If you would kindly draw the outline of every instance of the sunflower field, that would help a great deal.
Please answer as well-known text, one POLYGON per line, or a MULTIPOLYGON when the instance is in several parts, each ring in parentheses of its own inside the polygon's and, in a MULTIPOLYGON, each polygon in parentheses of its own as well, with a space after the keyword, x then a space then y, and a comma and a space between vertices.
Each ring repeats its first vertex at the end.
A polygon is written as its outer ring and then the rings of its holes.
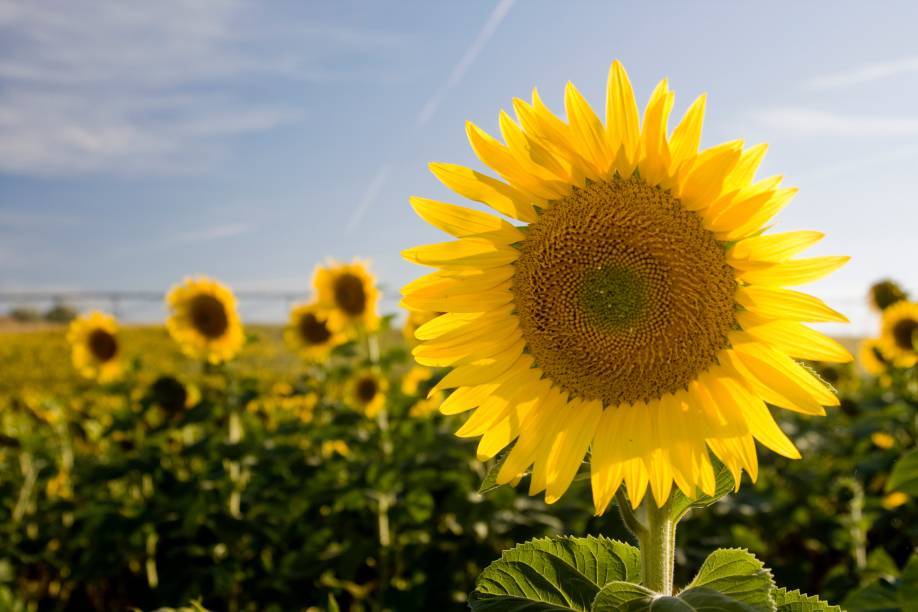
POLYGON ((245 325, 231 288, 209 277, 189 277, 167 292, 165 325, 125 326, 105 312, 84 313, 64 328, 0 334, 0 610, 438 610, 711 611, 770 612, 918 610, 918 305, 893 281, 877 282, 866 296, 882 321, 873 339, 833 339, 804 324, 846 322, 845 316, 797 288, 845 265, 847 256, 794 257, 823 238, 816 231, 771 232, 770 220, 796 193, 777 177, 755 180, 765 148, 734 141, 699 151, 705 98, 699 96, 671 132, 667 124, 674 96, 664 79, 654 90, 641 121, 626 70, 616 61, 610 69, 604 124, 572 84, 565 91, 566 118, 551 113, 534 91, 532 101, 514 100, 517 120, 500 113, 501 142, 469 123, 468 138, 478 158, 500 178, 444 162, 430 165, 434 175, 461 197, 484 204, 500 215, 414 196, 410 201, 419 216, 455 240, 405 249, 404 259, 434 269, 402 288, 401 313, 379 313, 380 292, 367 261, 325 262, 315 268, 311 301, 293 306, 285 326, 245 325))

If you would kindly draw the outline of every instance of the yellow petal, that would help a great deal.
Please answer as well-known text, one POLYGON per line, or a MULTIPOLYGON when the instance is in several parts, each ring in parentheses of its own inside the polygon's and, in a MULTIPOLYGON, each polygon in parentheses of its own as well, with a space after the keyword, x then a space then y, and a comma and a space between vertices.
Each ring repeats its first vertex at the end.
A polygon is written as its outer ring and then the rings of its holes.
POLYGON ((743 152, 738 162, 727 178, 724 184, 724 191, 730 191, 743 188, 752 183, 756 172, 763 159, 768 147, 767 144, 763 143, 750 147, 743 152))
POLYGON ((819 279, 831 273, 849 261, 851 257, 843 256, 824 256, 792 260, 781 263, 762 269, 743 272, 736 277, 740 280, 752 284, 779 286, 793 286, 805 284, 819 279))
POLYGON ((701 153, 692 165, 691 170, 679 188, 679 196, 684 207, 689 210, 702 210, 710 206, 718 197, 722 191, 724 180, 740 158, 742 146, 742 141, 732 141, 708 149, 701 153))
POLYGON ((754 260, 776 262, 782 262, 803 251, 820 241, 824 236, 822 232, 804 230, 774 234, 756 236, 740 240, 728 252, 728 261, 754 260))
POLYGON ((520 164, 528 171, 544 179, 570 181, 570 175, 567 169, 544 147, 525 133, 509 116, 506 112, 501 111, 499 117, 499 123, 502 135, 510 151, 520 164))
POLYGON ((594 169, 603 175, 611 162, 611 156, 606 150, 605 131, 601 122, 584 98, 572 83, 568 82, 565 91, 565 107, 572 133, 577 137, 583 156, 592 162, 594 169))
POLYGON ((471 290, 467 293, 455 293, 448 295, 425 295, 421 293, 417 293, 404 297, 400 302, 400 306, 409 310, 425 312, 464 312, 473 313, 500 307, 512 301, 514 295, 510 292, 511 282, 507 281, 497 287, 487 290, 476 292, 471 290))
POLYGON ((667 138, 668 131, 667 124, 674 100, 674 94, 669 91, 666 78, 657 85, 652 93, 645 110, 641 136, 641 158, 639 166, 642 175, 649 184, 654 185, 663 181, 670 166, 670 156, 667 138))
POLYGON ((464 386, 480 385, 490 381, 496 376, 504 372, 517 363, 525 345, 524 341, 520 340, 505 351, 492 357, 485 358, 475 362, 457 367, 449 373, 432 388, 428 396, 430 396, 441 390, 464 386))
POLYGON ((750 336, 769 344, 795 358, 800 359, 840 363, 852 362, 853 357, 841 344, 826 336, 797 322, 778 320, 762 320, 747 312, 739 312, 736 316, 738 322, 750 336))
POLYGON ((481 405, 493 392, 499 386, 499 382, 495 382, 469 387, 461 387, 453 391, 440 407, 440 412, 446 415, 452 415, 464 412, 481 405))
POLYGON ((513 306, 509 305, 489 312, 475 313, 449 313, 441 315, 419 327, 414 336, 420 340, 429 340, 443 337, 449 334, 456 334, 461 335, 478 326, 486 325, 495 320, 510 318, 513 306))
POLYGON ((524 240, 525 236, 516 228, 509 223, 499 218, 489 214, 464 207, 418 197, 410 197, 410 204, 420 217, 432 225, 456 237, 461 237, 490 232, 508 232, 511 237, 516 237, 511 242, 524 240))
POLYGON ((738 240, 760 231, 764 225, 775 215, 788 205, 797 192, 798 188, 783 188, 775 191, 774 195, 762 206, 748 217, 746 221, 730 230, 722 232, 716 232, 718 239, 729 241, 738 240))
POLYGON ((530 199, 522 192, 498 180, 465 167, 453 164, 439 163, 430 163, 429 167, 432 173, 449 188, 468 199, 486 204, 495 210, 510 217, 529 223, 537 221, 538 217, 530 199))
POLYGON ((435 267, 485 268, 501 266, 511 263, 519 258, 519 251, 511 247, 497 244, 489 240, 480 238, 463 238, 455 241, 440 243, 415 247, 404 250, 401 254, 407 260, 420 265, 435 267))
POLYGON ((539 393, 533 394, 522 401, 515 401, 503 418, 493 424, 484 432, 477 449, 477 458, 481 461, 489 460, 506 447, 519 435, 521 424, 531 411, 542 401, 544 391, 547 391, 548 384, 538 386, 539 393))
POLYGON ((545 499, 548 504, 556 502, 568 488, 582 463, 602 413, 602 406, 600 401, 583 402, 575 409, 571 407, 568 418, 564 421, 552 446, 547 462, 547 483, 545 499))
POLYGON ((814 397, 792 381, 789 377, 752 356, 733 351, 725 351, 721 354, 722 362, 736 372, 737 377, 743 379, 747 386, 765 401, 773 405, 803 414, 818 416, 825 416, 825 410, 814 397))
POLYGON ((773 288, 755 287, 742 287, 737 290, 735 296, 737 303, 757 314, 770 318, 806 322, 849 322, 845 316, 832 309, 816 297, 790 290, 773 288))
POLYGON ((640 141, 640 130, 638 120, 638 109, 630 80, 623 66, 619 61, 615 59, 610 69, 607 86, 606 115, 606 135, 609 151, 616 155, 620 150, 625 154, 621 157, 625 162, 616 169, 625 177, 630 176, 636 164, 640 141))
POLYGON ((692 104, 685 113, 681 121, 674 131, 670 142, 671 158, 671 173, 675 174, 679 167, 696 156, 700 144, 706 99, 706 95, 702 94, 692 104))
POLYGON ((466 122, 467 134, 472 148, 481 161, 490 167, 512 185, 521 190, 530 194, 535 198, 542 201, 548 201, 565 197, 569 191, 569 187, 559 181, 542 180, 523 169, 507 147, 470 122, 466 122))
POLYGON ((533 462, 544 437, 554 431, 557 424, 565 417, 564 408, 567 403, 566 396, 553 388, 544 398, 542 402, 537 404, 524 420, 521 429, 519 438, 498 473, 496 481, 501 485, 511 481, 524 472, 533 462))
POLYGON ((598 516, 604 513, 616 492, 621 485, 623 476, 622 469, 622 463, 615 458, 615 449, 619 445, 620 429, 618 423, 621 413, 616 407, 610 407, 605 409, 597 425, 591 449, 591 486, 593 495, 595 514, 598 516))
MULTIPOLYGON (((764 364, 763 370, 778 372, 789 380, 795 387, 803 390, 810 395, 819 403, 824 406, 839 406, 839 401, 831 390, 803 367, 785 354, 784 354, 753 340, 749 342, 734 342, 734 350, 748 363, 748 358, 764 364)), ((787 384, 775 388, 782 394, 790 388, 791 384, 787 384)), ((743 335, 741 331, 732 335, 731 339, 743 335)), ((758 368, 751 368, 754 372, 758 372, 758 368)))

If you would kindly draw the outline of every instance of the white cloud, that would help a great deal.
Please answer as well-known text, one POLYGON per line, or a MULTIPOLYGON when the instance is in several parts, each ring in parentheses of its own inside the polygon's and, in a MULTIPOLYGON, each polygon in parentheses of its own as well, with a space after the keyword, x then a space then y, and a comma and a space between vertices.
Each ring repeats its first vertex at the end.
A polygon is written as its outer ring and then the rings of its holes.
POLYGON ((416 120, 416 127, 422 127, 433 117, 447 93, 460 82, 470 67, 496 32, 499 26, 513 5, 514 0, 500 0, 492 11, 476 37, 472 42, 451 72, 447 80, 425 103, 418 114, 416 120))
POLYGON ((910 73, 918 72, 918 55, 886 61, 867 63, 856 66, 840 72, 813 77, 804 83, 805 88, 812 90, 827 90, 865 83, 910 73))
POLYGON ((778 107, 758 111, 752 114, 754 118, 772 128, 790 132, 817 135, 848 136, 908 136, 918 134, 918 116, 908 117, 883 117, 850 115, 798 107, 778 107))
POLYGON ((301 112, 269 93, 277 80, 304 83, 349 77, 336 71, 335 53, 395 43, 390 35, 318 24, 265 26, 259 21, 259 5, 233 0, 158 0, 154 2, 97 2, 90 0, 34 2, 0 0, 0 37, 5 43, 0 65, 0 171, 36 175, 62 175, 105 172, 123 174, 194 173, 222 158, 222 140, 236 135, 273 129, 297 120, 301 112))

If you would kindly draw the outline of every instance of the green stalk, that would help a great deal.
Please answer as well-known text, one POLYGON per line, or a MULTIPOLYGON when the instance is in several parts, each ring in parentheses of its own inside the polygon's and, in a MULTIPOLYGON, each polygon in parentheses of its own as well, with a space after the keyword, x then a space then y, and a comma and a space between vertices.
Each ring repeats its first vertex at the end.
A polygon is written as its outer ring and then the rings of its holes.
POLYGON ((663 506, 658 508, 654 499, 648 494, 635 512, 632 508, 630 502, 621 489, 616 494, 617 504, 624 523, 638 541, 641 555, 641 584, 654 592, 669 596, 673 594, 673 582, 675 555, 675 536, 677 519, 672 518, 671 497, 663 506))

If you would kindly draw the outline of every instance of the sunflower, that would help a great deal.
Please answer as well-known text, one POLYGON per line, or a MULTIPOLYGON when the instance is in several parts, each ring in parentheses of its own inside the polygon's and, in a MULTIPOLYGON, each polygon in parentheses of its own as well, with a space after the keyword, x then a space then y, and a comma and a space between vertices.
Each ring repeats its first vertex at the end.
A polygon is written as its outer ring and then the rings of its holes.
POLYGON ((880 376, 886 374, 889 364, 882 351, 882 343, 880 339, 868 339, 861 342, 859 348, 859 361, 866 372, 874 376, 880 376))
POLYGON ((85 378, 93 379, 101 383, 111 382, 119 377, 122 372, 121 352, 117 332, 117 323, 113 316, 96 311, 79 317, 70 322, 67 338, 72 348, 72 358, 74 366, 85 378))
POLYGON ((317 304, 307 304, 294 307, 290 312, 288 324, 284 333, 285 340, 290 348, 309 361, 323 361, 333 348, 343 343, 346 339, 344 335, 330 326, 328 310, 317 304))
POLYGON ((421 384, 426 382, 432 378, 434 371, 430 368, 422 366, 413 366, 403 377, 401 385, 401 390, 404 395, 413 395, 418 394, 421 384))
POLYGON ((373 370, 364 370, 359 372, 348 382, 346 391, 347 397, 352 406, 358 409, 369 418, 375 418, 383 408, 385 404, 386 394, 388 390, 388 381, 373 370))
POLYGON ((918 363, 918 352, 916 352, 916 341, 918 341, 918 303, 901 301, 890 306, 883 311, 880 340, 882 353, 892 364, 898 367, 910 367, 918 363))
POLYGON ((169 293, 166 299, 172 313, 166 322, 167 330, 188 357, 203 359, 213 364, 221 363, 232 359, 242 348, 244 341, 244 333, 236 308, 235 298, 230 290, 218 282, 207 277, 187 278, 182 285, 175 286, 169 293))
POLYGON ((881 312, 890 306, 894 304, 907 299, 907 295, 903 289, 894 281, 890 279, 884 279, 873 284, 869 289, 870 304, 874 309, 881 312))
POLYGON ((743 469, 755 480, 758 469, 754 440, 786 457, 799 458, 799 452, 777 425, 766 403, 810 415, 825 415, 824 406, 839 405, 833 392, 795 359, 847 362, 852 358, 842 346, 801 323, 848 320, 816 298, 787 288, 817 279, 844 264, 848 257, 791 258, 823 237, 819 232, 803 231, 764 235, 765 224, 790 201, 796 190, 780 187, 780 177, 753 180, 766 148, 732 141, 699 152, 705 96, 698 97, 670 136, 667 125, 674 98, 664 79, 653 91, 640 126, 631 84, 620 62, 610 69, 605 126, 571 83, 565 91, 566 122, 550 112, 534 89, 531 103, 514 99, 517 121, 502 111, 499 122, 504 144, 470 123, 466 127, 473 150, 501 179, 453 164, 432 163, 433 174, 454 191, 523 223, 522 228, 492 214, 421 198, 411 198, 418 215, 458 240, 404 250, 406 259, 438 270, 405 286, 402 305, 411 310, 445 312, 415 332, 422 343, 412 351, 419 364, 454 368, 431 390, 456 389, 440 408, 446 415, 477 409, 456 434, 480 439, 477 456, 485 461, 513 443, 497 479, 507 484, 531 469, 530 494, 544 493, 552 504, 566 491, 589 450, 596 512, 602 514, 623 482, 635 508, 650 489, 658 506, 666 503, 674 482, 688 497, 714 493, 715 479, 709 449, 731 472, 738 488, 743 469))
POLYGON ((404 339, 408 345, 412 347, 417 345, 418 341, 415 337, 415 333, 418 327, 444 313, 428 311, 409 311, 402 329, 404 339))
POLYGON ((330 309, 330 322, 335 328, 340 329, 350 326, 362 326, 370 332, 378 328, 379 318, 377 311, 377 305, 379 294, 375 286, 375 279, 370 273, 365 262, 356 260, 349 264, 331 261, 326 265, 316 267, 313 279, 313 285, 321 305, 330 309))

